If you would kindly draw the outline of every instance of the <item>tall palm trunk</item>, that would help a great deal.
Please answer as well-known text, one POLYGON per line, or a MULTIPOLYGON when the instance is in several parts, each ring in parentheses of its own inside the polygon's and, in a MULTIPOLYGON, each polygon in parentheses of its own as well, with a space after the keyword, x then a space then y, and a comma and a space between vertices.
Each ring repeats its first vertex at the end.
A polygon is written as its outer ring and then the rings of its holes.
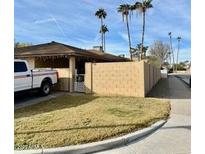
POLYGON ((180 45, 180 40, 178 40, 178 49, 177 53, 176 66, 176 71, 177 73, 178 62, 178 58, 180 45))
POLYGON ((101 40, 102 46, 102 50, 104 53, 103 44, 103 34, 102 29, 103 23, 103 19, 101 17, 101 40))
MULTIPOLYGON (((142 37, 141 50, 141 60, 143 58, 143 54, 144 54, 146 53, 143 53, 144 37, 145 29, 145 11, 143 11, 143 24, 142 37)), ((144 56, 145 56, 146 55, 144 55, 144 56)))
POLYGON ((105 32, 104 35, 104 53, 106 51, 105 44, 105 32))
POLYGON ((173 62, 173 73, 175 69, 174 64, 175 63, 174 58, 174 54, 172 46, 172 36, 170 34, 170 46, 172 54, 173 62))
MULTIPOLYGON (((169 64, 171 67, 171 54, 170 54, 169 53, 169 58, 170 64, 169 64)), ((171 53, 171 50, 170 52, 171 53)))
POLYGON ((131 42, 130 33, 128 19, 128 15, 126 15, 126 23, 127 27, 128 37, 129 49, 130 55, 131 61, 132 59, 131 46, 131 42))

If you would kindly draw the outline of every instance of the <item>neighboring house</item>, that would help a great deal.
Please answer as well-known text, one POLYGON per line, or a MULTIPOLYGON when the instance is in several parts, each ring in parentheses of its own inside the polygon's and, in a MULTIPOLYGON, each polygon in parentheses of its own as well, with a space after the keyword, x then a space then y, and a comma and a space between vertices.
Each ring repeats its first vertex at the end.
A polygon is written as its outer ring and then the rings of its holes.
MULTIPOLYGON (((76 81, 78 74, 82 76, 83 79, 83 75, 85 72, 85 63, 88 62, 119 62, 130 61, 129 59, 102 52, 102 51, 94 49, 87 50, 56 42, 52 41, 51 43, 42 44, 25 47, 19 48, 15 48, 15 58, 19 59, 23 59, 27 60, 31 68, 53 68, 58 70, 59 72, 60 79, 61 79, 57 89, 71 92, 78 91, 83 92, 82 88, 79 89, 78 85, 83 86, 76 81)), ((82 78, 80 82, 84 82, 82 78)))

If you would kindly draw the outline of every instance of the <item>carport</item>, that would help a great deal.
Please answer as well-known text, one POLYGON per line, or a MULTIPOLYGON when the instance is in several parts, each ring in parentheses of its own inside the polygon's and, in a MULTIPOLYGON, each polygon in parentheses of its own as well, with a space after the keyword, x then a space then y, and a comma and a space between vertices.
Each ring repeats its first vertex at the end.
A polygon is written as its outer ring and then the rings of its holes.
POLYGON ((56 90, 66 91, 73 92, 84 92, 85 87, 84 86, 85 63, 88 62, 118 62, 129 61, 129 59, 102 52, 102 51, 94 49, 88 50, 82 49, 68 45, 52 41, 52 42, 44 44, 35 45, 27 47, 17 48, 15 50, 15 58, 19 59, 23 59, 27 60, 29 64, 32 69, 37 68, 52 68, 58 70, 59 74, 60 81, 59 82, 55 87, 56 90))

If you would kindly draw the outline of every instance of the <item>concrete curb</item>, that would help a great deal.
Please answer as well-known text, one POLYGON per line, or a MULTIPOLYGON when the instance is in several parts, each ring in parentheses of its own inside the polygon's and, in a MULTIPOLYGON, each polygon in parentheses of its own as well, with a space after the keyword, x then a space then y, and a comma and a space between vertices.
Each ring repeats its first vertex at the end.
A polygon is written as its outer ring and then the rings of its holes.
POLYGON ((141 138, 153 132, 162 126, 168 121, 164 120, 160 120, 149 127, 129 134, 124 136, 115 138, 113 139, 109 139, 102 141, 85 144, 79 145, 70 146, 55 148, 46 149, 30 150, 15 151, 14 153, 17 154, 82 154, 95 152, 110 149, 119 146, 125 145, 133 141, 141 138))

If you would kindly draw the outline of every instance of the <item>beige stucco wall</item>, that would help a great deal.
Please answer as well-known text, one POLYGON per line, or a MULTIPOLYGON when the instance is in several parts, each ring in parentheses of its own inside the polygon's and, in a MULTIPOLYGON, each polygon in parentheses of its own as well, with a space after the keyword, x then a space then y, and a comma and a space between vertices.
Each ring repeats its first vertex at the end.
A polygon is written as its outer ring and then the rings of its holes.
POLYGON ((126 96, 145 97, 146 95, 157 82, 161 77, 159 72, 160 70, 148 64, 143 61, 139 62, 124 62, 102 63, 86 63, 85 70, 85 81, 86 93, 95 93, 101 95, 121 95, 126 96))

